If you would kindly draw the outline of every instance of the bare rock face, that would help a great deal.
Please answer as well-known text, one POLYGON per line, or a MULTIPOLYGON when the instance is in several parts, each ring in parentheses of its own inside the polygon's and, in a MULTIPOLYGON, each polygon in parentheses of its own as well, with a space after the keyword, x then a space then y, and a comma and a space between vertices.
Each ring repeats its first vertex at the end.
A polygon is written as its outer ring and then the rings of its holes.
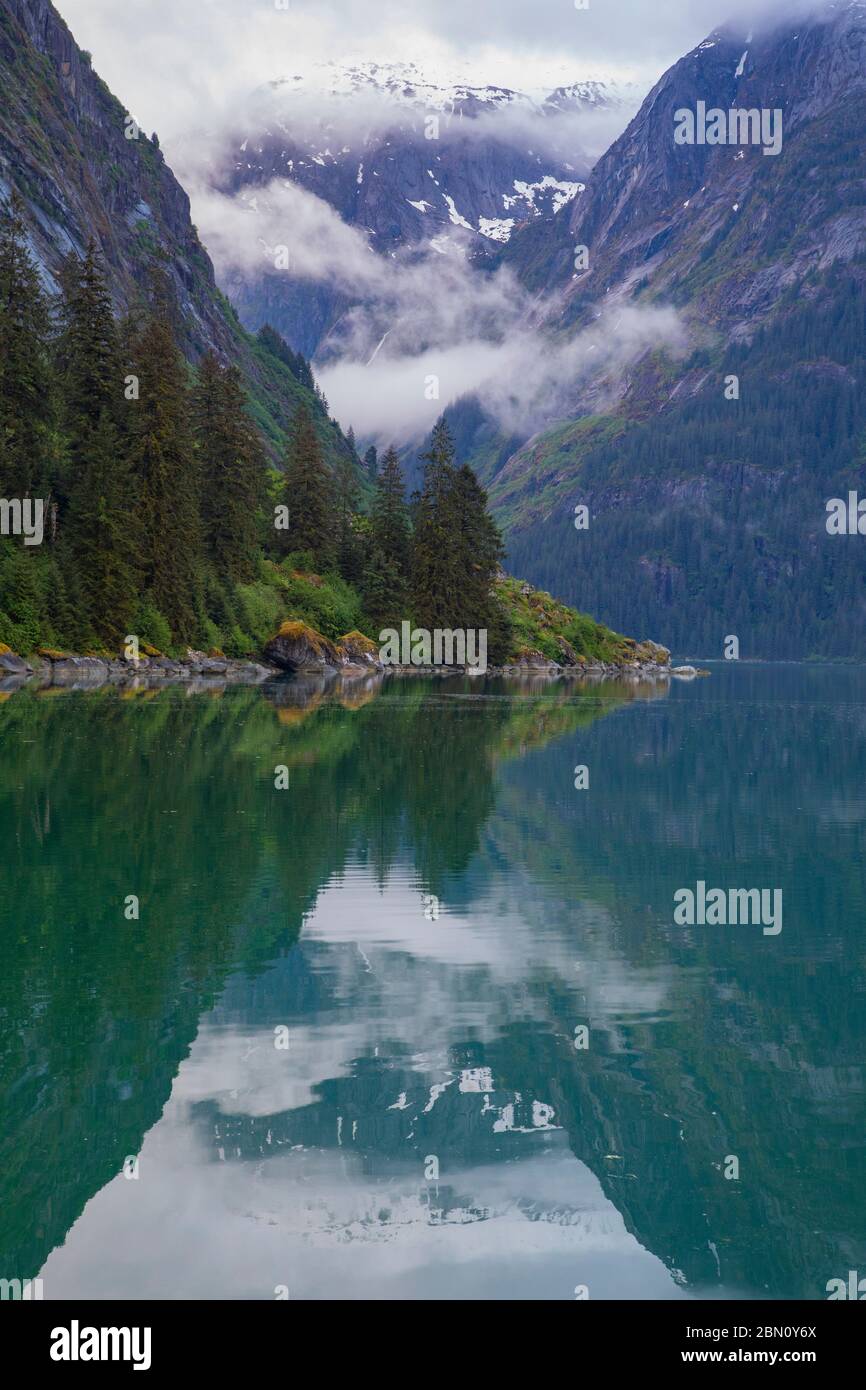
POLYGON ((840 190, 838 168, 848 184, 863 155, 857 134, 866 91, 866 13, 860 4, 814 6, 811 13, 769 16, 751 32, 739 21, 722 26, 673 65, 660 79, 628 126, 592 169, 583 191, 558 218, 537 222, 513 237, 504 254, 533 289, 538 274, 548 290, 560 285, 562 322, 582 323, 597 301, 629 294, 646 281, 659 302, 689 286, 676 300, 691 325, 711 324, 736 337, 768 315, 791 285, 799 285, 812 266, 855 256, 866 244, 866 211, 860 198, 849 200, 840 190), (785 159, 765 156, 761 145, 674 144, 675 112, 696 109, 700 100, 709 108, 783 111, 785 159), (837 163, 821 177, 810 171, 807 196, 798 196, 789 150, 797 149, 797 166, 813 171, 821 165, 818 121, 828 123, 837 163), (593 253, 587 272, 574 275, 573 247, 591 246, 593 253), (735 257, 727 241, 735 237, 735 257))
MULTIPOLYGON (((509 88, 432 87, 412 65, 333 66, 334 92, 313 97, 298 78, 270 83, 264 105, 233 129, 219 163, 224 192, 251 194, 275 180, 307 191, 334 209, 341 221, 369 238, 371 249, 386 258, 406 247, 447 246, 457 227, 480 261, 495 257, 518 226, 548 219, 578 195, 593 161, 575 142, 575 121, 584 112, 609 111, 624 102, 627 94, 610 84, 586 83, 558 89, 541 105, 509 88), (308 112, 314 100, 327 121, 336 104, 350 114, 356 100, 358 135, 328 141, 310 127, 308 112), (433 111, 441 123, 432 142, 425 127, 433 111), (543 153, 532 134, 533 120, 544 133, 543 153), (552 137, 562 117, 561 145, 552 137)), ((226 283, 243 322, 256 329, 266 321, 307 358, 328 352, 330 333, 357 298, 342 288, 266 270, 265 264, 255 275, 231 269, 226 283)))
MULTIPOLYGON (((294 407, 294 393, 286 400, 286 374, 271 361, 265 365, 218 293, 214 268, 191 219, 189 197, 165 162, 157 137, 135 127, 130 114, 93 69, 90 55, 79 47, 51 0, 0 0, 0 186, 5 200, 11 188, 21 196, 30 252, 38 264, 41 281, 52 296, 59 291, 63 260, 70 250, 82 255, 91 236, 97 237, 115 310, 126 311, 147 291, 154 262, 165 276, 176 311, 175 327, 183 353, 195 362, 206 348, 239 365, 255 396, 282 429, 294 407)), ((309 405, 323 428, 322 438, 332 463, 342 448, 340 437, 313 394, 312 379, 301 382, 298 366, 282 360, 309 394, 309 405)))
POLYGON ((265 659, 282 670, 291 672, 336 670, 345 663, 337 646, 327 638, 299 620, 283 623, 277 634, 269 640, 264 649, 265 659))

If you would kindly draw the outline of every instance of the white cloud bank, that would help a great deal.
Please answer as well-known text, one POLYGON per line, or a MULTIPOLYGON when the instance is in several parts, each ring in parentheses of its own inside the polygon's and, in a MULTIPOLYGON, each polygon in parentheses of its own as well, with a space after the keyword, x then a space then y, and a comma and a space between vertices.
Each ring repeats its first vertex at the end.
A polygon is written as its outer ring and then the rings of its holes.
POLYGON ((773 15, 791 16, 793 0, 595 0, 587 10, 577 10, 570 0, 435 0, 289 0, 288 8, 278 9, 274 0, 122 0, 56 0, 78 43, 92 51, 97 71, 148 129, 157 128, 170 159, 174 138, 203 123, 218 121, 235 100, 268 80, 302 72, 318 61, 415 61, 434 72, 461 68, 466 81, 499 84, 523 90, 540 90, 594 75, 637 80, 646 90, 664 69, 733 14, 751 23, 773 15))
POLYGON ((579 387, 620 367, 651 346, 663 343, 675 351, 682 345, 679 325, 674 310, 618 305, 588 329, 566 341, 552 341, 542 327, 549 305, 524 290, 507 266, 488 274, 468 263, 466 242, 455 227, 442 251, 442 242, 384 257, 373 252, 364 233, 345 224, 328 204, 288 181, 274 180, 266 187, 231 198, 207 189, 195 193, 194 209, 199 229, 223 279, 281 274, 331 285, 355 301, 325 343, 317 374, 335 416, 362 436, 405 443, 423 436, 450 401, 476 391, 505 433, 526 433, 565 413, 579 387))

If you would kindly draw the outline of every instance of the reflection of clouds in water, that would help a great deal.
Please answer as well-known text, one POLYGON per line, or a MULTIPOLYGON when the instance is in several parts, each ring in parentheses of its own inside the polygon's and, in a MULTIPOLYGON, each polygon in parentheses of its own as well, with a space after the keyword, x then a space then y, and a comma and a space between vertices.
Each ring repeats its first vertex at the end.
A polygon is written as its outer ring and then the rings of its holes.
POLYGON ((326 887, 307 923, 301 945, 257 982, 259 1027, 231 1021, 250 1007, 250 982, 238 976, 202 1025, 163 1116, 143 1145, 138 1183, 119 1177, 97 1195, 44 1270, 50 1297, 76 1290, 109 1297, 118 1285, 118 1270, 93 1265, 89 1252, 113 1248, 123 1265, 121 1287, 132 1296, 208 1296, 270 1297, 274 1285, 287 1284, 297 1297, 412 1296, 573 1297, 574 1284, 599 1282, 598 1296, 623 1296, 623 1279, 634 1279, 633 1296, 680 1296, 664 1265, 637 1244, 591 1171, 570 1154, 550 1098, 505 1089, 488 1066, 454 1067, 452 1048, 493 1039, 513 1020, 549 1021, 545 1001, 553 973, 560 991, 598 993, 597 1010, 655 1012, 664 998, 665 981, 655 972, 629 972, 595 937, 583 963, 592 966, 592 982, 574 968, 581 926, 607 919, 598 907, 579 908, 568 925, 528 924, 516 909, 506 915, 496 884, 468 917, 445 912, 436 924, 424 920, 420 894, 407 876, 395 875, 384 892, 356 870, 349 881, 326 887), (373 1088, 377 1108, 354 1119, 338 1117, 327 1148, 296 1142, 290 1112, 317 1105, 318 1088, 341 1077, 350 1085, 356 1060, 378 1054, 382 1067, 396 1069, 393 1093, 381 1071, 373 1088), (408 1141, 415 1124, 445 1102, 458 1108, 439 1121, 480 1134, 491 1159, 453 1169, 443 1155, 439 1181, 426 1183, 414 1144, 380 1153, 382 1126, 389 1110, 408 1141), (261 998, 280 1000, 280 975, 298 970, 299 959, 327 988, 315 1015, 269 1017, 261 998), (289 1050, 274 1047, 274 1027, 289 1024, 289 1050), (250 1146, 248 1120, 259 1120, 262 1154, 250 1146), (289 1117, 281 1137, 271 1133, 267 1117, 289 1117), (533 969, 543 973, 533 994, 533 969))
POLYGON ((575 1284, 588 1284, 594 1297, 683 1297, 662 1262, 638 1245, 588 1169, 563 1148, 518 1163, 490 1165, 444 1175, 438 1184, 404 1176, 384 1183, 364 1174, 358 1156, 345 1153, 290 1153, 265 1165, 202 1162, 200 1143, 183 1104, 172 1100, 142 1149, 140 1182, 117 1178, 90 1202, 63 1246, 50 1257, 43 1271, 46 1297, 115 1297, 119 1286, 130 1298, 203 1297, 272 1298, 276 1285, 287 1284, 292 1298, 572 1297, 575 1284))
MULTIPOLYGON (((325 979, 328 994, 313 1016, 282 1011, 253 1028, 232 1022, 234 986, 229 983, 223 1001, 201 1025, 195 1049, 175 1082, 174 1094, 191 1102, 213 1097, 230 1113, 264 1115, 289 1111, 314 1102, 316 1085, 350 1073, 356 1057, 400 1053, 401 1078, 407 1068, 419 1072, 419 1092, 427 1103, 429 1087, 455 1075, 451 1048, 463 1046, 468 1035, 481 1044, 494 1042, 512 1022, 542 1023, 561 1033, 562 1021, 551 1009, 551 994, 573 998, 573 1024, 588 1022, 605 1032, 608 1051, 617 1049, 619 1025, 637 1019, 651 1024, 663 1011, 671 979, 670 968, 631 966, 607 945, 612 921, 607 910, 591 903, 576 903, 567 922, 538 900, 503 909, 505 895, 495 881, 472 906, 471 916, 443 909, 437 922, 425 921, 421 896, 406 875, 393 874, 384 893, 362 872, 355 870, 322 891, 295 950, 303 954, 305 967, 325 979), (275 1049, 273 1029, 281 1024, 290 1027, 289 1050, 275 1049)), ((291 958, 272 967, 272 978, 295 968, 291 958)), ((397 1102, 402 1083, 386 1103, 397 1102)), ((238 1000, 242 1007, 245 986, 240 982, 238 1000)))

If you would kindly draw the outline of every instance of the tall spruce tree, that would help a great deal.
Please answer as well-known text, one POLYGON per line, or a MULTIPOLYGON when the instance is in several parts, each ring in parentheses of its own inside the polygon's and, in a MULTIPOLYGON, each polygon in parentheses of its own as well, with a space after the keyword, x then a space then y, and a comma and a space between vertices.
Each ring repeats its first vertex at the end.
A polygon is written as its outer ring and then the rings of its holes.
POLYGON ((375 483, 378 472, 378 452, 375 444, 371 444, 365 453, 364 458, 364 462, 368 477, 370 481, 375 483))
POLYGON ((197 451, 203 540, 206 558, 214 566, 220 581, 247 582, 253 577, 256 567, 260 513, 264 492, 264 461, 261 446, 247 411, 240 373, 235 366, 222 366, 211 351, 200 362, 192 403, 193 432, 197 451))
POLYGON ((129 406, 132 441, 132 464, 138 487, 137 521, 141 560, 147 597, 168 622, 176 641, 191 641, 196 627, 200 554, 199 494, 196 461, 190 424, 186 365, 176 345, 165 303, 159 302, 137 341, 133 368, 139 384, 139 398, 129 406))
POLYGON ((458 557, 461 531, 455 509, 455 475, 453 442, 445 420, 440 418, 432 433, 430 447, 422 457, 425 463, 422 488, 413 498, 413 535, 411 577, 411 602, 414 621, 421 627, 431 630, 453 626, 462 579, 458 557))
POLYGON ((405 497, 403 476, 398 456, 392 446, 386 453, 378 476, 376 492, 371 509, 369 546, 370 558, 364 578, 363 593, 365 610, 373 626, 392 625, 408 616, 407 610, 411 561, 411 546, 409 517, 405 497))
POLYGON ((328 570, 336 559, 336 529, 334 511, 334 490, 332 478, 324 462, 321 447, 309 409, 302 403, 297 409, 291 425, 284 474, 283 498, 289 510, 289 528, 284 534, 286 550, 293 552, 308 552, 320 570, 328 570))
POLYGON ((86 449, 88 431, 97 426, 104 411, 108 410, 119 420, 123 388, 117 332, 109 292, 99 259, 95 241, 91 238, 84 259, 79 259, 73 252, 66 260, 61 276, 64 298, 62 313, 63 329, 58 345, 58 356, 62 382, 64 429, 71 437, 68 451, 74 475, 80 449, 86 449))
POLYGON ((130 471, 117 428, 106 409, 88 435, 87 451, 70 499, 67 549, 71 550, 75 565, 81 611, 77 628, 86 635, 92 633, 111 647, 119 647, 129 633, 137 604, 138 562, 130 471))
POLYGON ((371 547, 364 575, 362 591, 365 618, 371 635, 376 636, 381 630, 398 626, 407 616, 407 584, 392 558, 378 547, 371 547))
POLYGON ((361 539, 355 525, 360 493, 356 453, 341 454, 335 472, 334 482, 337 534, 337 566, 342 577, 351 584, 358 584, 362 578, 364 565, 361 539))
POLYGON ((50 321, 46 298, 26 246, 21 203, 16 196, 0 217, 0 496, 22 498, 46 487, 51 471, 52 377, 49 351, 50 321))
POLYGON ((491 628, 494 616, 494 582, 504 551, 501 533, 488 511, 488 497, 471 467, 466 463, 455 471, 453 482, 453 507, 457 530, 454 541, 459 566, 463 577, 459 593, 459 626, 469 628, 491 628))
POLYGON ((70 548, 79 579, 78 592, 82 606, 78 629, 116 645, 127 634, 136 603, 138 568, 135 546, 135 499, 129 461, 129 441, 120 426, 124 379, 110 297, 93 240, 83 260, 68 261, 64 271, 63 331, 57 348, 61 372, 61 414, 67 457, 63 489, 68 499, 68 527, 61 526, 61 542, 70 548))

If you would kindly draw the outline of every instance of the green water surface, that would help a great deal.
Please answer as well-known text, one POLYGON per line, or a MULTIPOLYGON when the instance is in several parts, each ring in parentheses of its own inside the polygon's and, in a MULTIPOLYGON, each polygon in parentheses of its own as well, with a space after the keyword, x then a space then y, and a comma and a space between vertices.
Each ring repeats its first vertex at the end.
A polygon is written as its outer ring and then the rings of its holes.
POLYGON ((0 1278, 43 1278, 45 1298, 763 1298, 826 1298, 827 1281, 866 1271, 864 1048, 866 956, 866 669, 730 664, 689 685, 580 687, 564 682, 368 679, 339 686, 302 678, 251 691, 15 692, 0 705, 0 1278), (674 924, 674 893, 695 884, 782 890, 783 930, 674 924), (576 766, 588 768, 589 788, 575 790, 576 766))

